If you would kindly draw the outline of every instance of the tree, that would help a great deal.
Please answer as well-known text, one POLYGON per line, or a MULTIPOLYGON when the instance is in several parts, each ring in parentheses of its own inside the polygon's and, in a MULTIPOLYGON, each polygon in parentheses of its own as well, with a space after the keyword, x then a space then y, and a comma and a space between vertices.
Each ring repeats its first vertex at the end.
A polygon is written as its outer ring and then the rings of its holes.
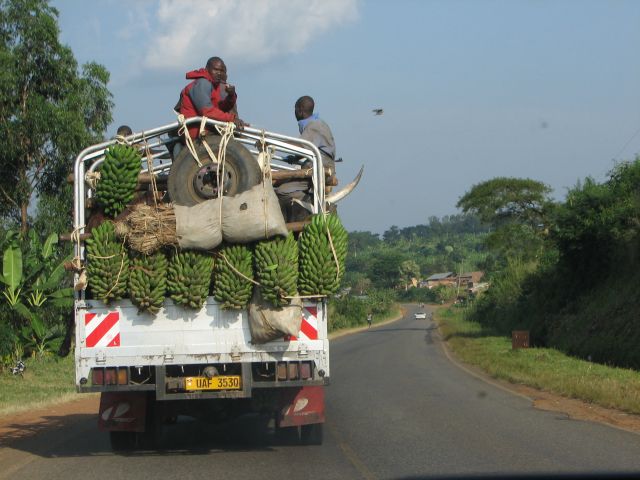
POLYGON ((457 207, 462 209, 464 213, 472 213, 478 216, 483 223, 491 224, 495 230, 487 237, 486 244, 504 259, 515 256, 525 259, 533 259, 538 256, 543 245, 543 240, 548 232, 553 203, 549 197, 551 189, 544 183, 529 179, 499 177, 475 185, 457 202, 457 207))
POLYGON ((358 252, 370 247, 374 247, 380 243, 380 239, 378 234, 375 234, 369 231, 356 231, 352 232, 349 232, 348 246, 348 250, 350 254, 357 256, 358 252))
POLYGON ((400 272, 399 267, 404 258, 400 253, 393 251, 381 251, 376 256, 371 265, 370 270, 367 275, 371 280, 376 288, 393 288, 397 286, 400 280, 400 272))
POLYGON ((99 141, 111 119, 112 97, 106 86, 110 75, 103 66, 95 63, 85 64, 79 73, 77 63, 70 48, 59 42, 58 13, 46 0, 0 0, 0 135, 3 139, 3 147, 0 151, 0 194, 6 200, 0 203, 0 216, 20 223, 23 235, 28 230, 30 206, 37 194, 58 192, 78 152, 89 144, 99 141))
POLYGON ((527 224, 535 228, 546 223, 548 210, 551 204, 549 196, 551 189, 544 183, 530 179, 498 177, 475 185, 458 201, 456 207, 462 209, 464 213, 470 212, 476 214, 481 222, 491 224, 497 227, 507 223, 522 223, 527 224))
POLYGON ((400 263, 399 270, 400 277, 405 285, 405 291, 407 290, 411 282, 412 278, 419 278, 420 274, 420 268, 416 261, 412 260, 406 260, 400 263))
POLYGON ((399 241, 401 237, 399 228, 395 225, 392 225, 389 230, 385 231, 383 234, 383 240, 387 243, 391 244, 395 243, 399 241))

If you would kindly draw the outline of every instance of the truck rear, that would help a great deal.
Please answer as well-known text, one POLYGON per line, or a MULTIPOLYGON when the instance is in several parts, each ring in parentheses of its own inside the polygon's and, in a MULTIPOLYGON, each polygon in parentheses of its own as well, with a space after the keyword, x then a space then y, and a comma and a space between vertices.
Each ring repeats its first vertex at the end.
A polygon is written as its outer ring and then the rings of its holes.
MULTIPOLYGON (((101 392, 98 427, 110 433, 112 448, 121 450, 153 446, 160 436, 163 425, 173 422, 181 415, 220 420, 252 412, 273 416, 277 430, 295 433, 304 444, 320 444, 325 420, 324 389, 330 378, 327 303, 323 296, 303 298, 299 332, 294 335, 284 335, 263 343, 253 342, 248 309, 226 309, 210 295, 200 309, 187 309, 166 297, 158 313, 143 312, 127 298, 106 303, 96 298, 86 286, 85 272, 87 228, 95 198, 95 179, 105 158, 105 151, 117 141, 113 140, 87 148, 77 157, 74 168, 74 220, 75 264, 76 384, 79 392, 101 392)), ((234 142, 243 146, 257 164, 267 159, 272 177, 307 179, 313 187, 307 207, 313 214, 323 211, 326 180, 332 175, 323 169, 321 154, 313 144, 297 138, 247 128, 235 134, 234 142), (292 154, 313 167, 305 172, 281 160, 292 154)), ((175 123, 117 140, 131 145, 144 154, 140 167, 139 198, 151 195, 153 203, 166 196, 174 159, 166 152, 177 150, 175 132, 181 125, 175 123)), ((195 198, 217 195, 215 176, 210 164, 194 168, 193 178, 184 179, 195 198)), ((222 189, 233 189, 229 182, 243 182, 229 174, 222 189)), ((299 231, 303 222, 286 224, 289 230, 299 231)), ((220 123, 205 118, 204 123, 213 128, 220 123)), ((187 119, 186 124, 200 124, 202 118, 187 119)))

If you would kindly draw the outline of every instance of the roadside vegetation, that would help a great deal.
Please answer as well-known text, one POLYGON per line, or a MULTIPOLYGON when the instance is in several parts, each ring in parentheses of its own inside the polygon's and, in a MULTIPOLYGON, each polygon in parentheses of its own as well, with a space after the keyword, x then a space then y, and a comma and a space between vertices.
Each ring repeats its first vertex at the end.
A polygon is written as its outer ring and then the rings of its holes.
POLYGON ((22 375, 0 374, 0 416, 6 415, 39 408, 74 398, 77 394, 75 390, 74 363, 73 355, 62 358, 52 355, 38 357, 29 358, 24 361, 26 368, 22 375))
POLYGON ((512 350, 511 339, 503 335, 466 318, 470 313, 463 308, 441 308, 435 315, 444 338, 455 354, 466 363, 480 367, 493 377, 517 384, 523 384, 569 397, 583 400, 609 408, 613 408, 640 415, 640 371, 603 365, 570 356, 554 348, 537 347, 526 349, 512 350))
POLYGON ((570 355, 604 364, 636 369, 640 368, 640 324, 637 313, 640 307, 640 295, 637 286, 640 275, 640 156, 634 160, 616 164, 602 183, 588 177, 571 188, 563 202, 554 202, 548 197, 549 189, 539 182, 519 179, 500 179, 478 184, 462 197, 458 205, 464 211, 476 214, 493 228, 486 244, 492 265, 488 272, 492 287, 474 302, 466 318, 507 337, 514 330, 530 330, 532 345, 558 349, 570 355))
MULTIPOLYGON (((107 87, 109 73, 104 67, 92 62, 79 66, 70 48, 60 43, 56 9, 45 0, 33 0, 25 9, 25 2, 17 0, 4 0, 0 12, 0 52, 4 68, 0 91, 0 135, 2 139, 0 187, 0 254, 3 258, 0 284, 0 373, 24 358, 43 359, 57 353, 68 336, 72 293, 69 277, 61 267, 71 252, 70 245, 59 245, 57 233, 70 231, 71 188, 66 181, 66 175, 71 171, 75 155, 87 145, 103 139, 106 128, 111 121, 112 96, 107 87)), ((1 394, 7 395, 5 387, 1 394)))

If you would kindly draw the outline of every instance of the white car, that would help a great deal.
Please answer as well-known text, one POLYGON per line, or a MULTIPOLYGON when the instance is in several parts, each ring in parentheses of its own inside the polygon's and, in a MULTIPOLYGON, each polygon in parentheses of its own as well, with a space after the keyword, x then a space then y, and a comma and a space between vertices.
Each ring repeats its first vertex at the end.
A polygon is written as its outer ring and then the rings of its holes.
POLYGON ((426 319, 427 315, 425 312, 418 312, 414 314, 415 319, 426 319))

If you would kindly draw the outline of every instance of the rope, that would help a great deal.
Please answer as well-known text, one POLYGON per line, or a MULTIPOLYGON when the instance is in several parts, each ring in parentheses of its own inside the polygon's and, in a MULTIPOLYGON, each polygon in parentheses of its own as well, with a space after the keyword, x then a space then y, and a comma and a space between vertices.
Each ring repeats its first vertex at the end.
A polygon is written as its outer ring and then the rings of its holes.
MULTIPOLYGON (((221 136, 218 152, 218 160, 216 173, 218 189, 219 207, 219 217, 220 225, 222 225, 223 215, 222 206, 223 208, 224 183, 225 172, 226 152, 227 146, 229 142, 233 137, 235 129, 235 125, 233 122, 229 122, 223 127, 216 125, 216 129, 221 136)), ((215 158, 208 145, 207 142, 203 142, 213 162, 215 158)))
MULTIPOLYGON (((227 264, 233 271, 235 273, 242 278, 246 280, 259 287, 263 287, 263 285, 253 279, 248 277, 241 272, 236 269, 228 260, 225 255, 221 252, 217 252, 216 255, 223 259, 227 264)), ((281 298, 290 299, 302 299, 323 298, 328 296, 326 295, 314 295, 298 296, 300 295, 292 296, 287 296, 281 295, 280 294, 281 298)))
MULTIPOLYGON (((126 236, 122 239, 121 249, 121 253, 119 254, 121 257, 121 262, 118 274, 114 283, 109 290, 105 295, 105 298, 108 298, 111 293, 118 284, 121 275, 124 268, 124 263, 126 256, 126 251, 124 247, 126 240, 126 236)), ((95 255, 91 255, 92 258, 105 259, 113 258, 119 255, 115 254, 107 257, 103 257, 95 255)))
POLYGON ((157 186, 155 174, 153 172, 153 160, 151 150, 148 143, 143 130, 142 134, 142 138, 144 143, 144 148, 146 156, 147 164, 147 170, 151 179, 151 183, 150 181, 153 196, 154 204, 156 211, 158 207, 157 200, 157 195, 158 191, 157 186))
MULTIPOLYGON (((333 258, 336 265, 336 281, 338 280, 340 273, 340 266, 336 251, 333 242, 332 238, 331 233, 328 226, 328 223, 325 219, 325 224, 327 235, 331 249, 333 258)), ((328 213, 322 213, 322 215, 328 216, 328 213)))
POLYGON ((79 255, 81 249, 80 230, 84 229, 86 225, 82 225, 75 228, 71 233, 70 238, 72 242, 76 243, 76 250, 78 253, 72 260, 71 262, 74 268, 78 271, 82 271, 82 261, 79 255))
POLYGON ((116 135, 114 138, 117 144, 130 145, 132 144, 127 140, 125 136, 121 135, 116 135))
POLYGON ((263 191, 263 212, 265 221, 264 222, 264 239, 268 238, 269 229, 268 228, 268 207, 267 182, 270 187, 272 184, 272 180, 271 159, 274 153, 274 147, 266 145, 265 130, 263 129, 261 133, 261 154, 263 154, 262 158, 264 163, 263 168, 263 177, 262 181, 263 191))
POLYGON ((72 265, 77 272, 79 272, 79 276, 74 288, 75 291, 80 291, 85 289, 87 285, 87 276, 85 271, 82 265, 82 261, 79 255, 81 250, 80 230, 84 229, 86 225, 82 225, 75 228, 71 233, 70 237, 71 241, 76 244, 76 250, 78 253, 71 261, 72 265))
POLYGON ((183 135, 185 139, 185 143, 189 151, 197 163, 200 168, 202 166, 194 144, 192 139, 190 135, 186 124, 186 120, 183 114, 178 114, 177 119, 181 126, 179 127, 178 131, 178 135, 183 135))
POLYGON ((85 174, 85 181, 89 186, 92 190, 95 190, 98 182, 101 178, 101 173, 98 171, 90 171, 85 174))
POLYGON ((262 287, 262 285, 258 282, 253 279, 248 277, 241 272, 236 269, 228 260, 225 255, 221 252, 217 252, 217 256, 221 257, 234 272, 235 273, 242 278, 254 284, 255 285, 262 287))

